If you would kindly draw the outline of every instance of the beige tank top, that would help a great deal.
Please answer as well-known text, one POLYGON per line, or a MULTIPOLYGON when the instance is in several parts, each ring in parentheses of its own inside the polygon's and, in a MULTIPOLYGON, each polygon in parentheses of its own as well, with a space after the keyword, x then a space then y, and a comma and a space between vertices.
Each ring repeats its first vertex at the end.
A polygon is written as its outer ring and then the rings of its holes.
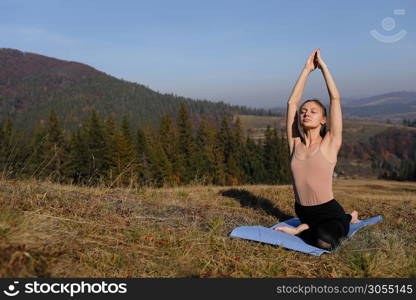
POLYGON ((320 142, 318 148, 311 156, 306 159, 301 160, 296 155, 296 145, 292 157, 290 165, 291 167, 293 182, 293 188, 295 195, 295 201, 302 205, 309 206, 322 204, 331 200, 334 198, 332 188, 332 179, 334 168, 337 162, 329 162, 320 150, 320 142))

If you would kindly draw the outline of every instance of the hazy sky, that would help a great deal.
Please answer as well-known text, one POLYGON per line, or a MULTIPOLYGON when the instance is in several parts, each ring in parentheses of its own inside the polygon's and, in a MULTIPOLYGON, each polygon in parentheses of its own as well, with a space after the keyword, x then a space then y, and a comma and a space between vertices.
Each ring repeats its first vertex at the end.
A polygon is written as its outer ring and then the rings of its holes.
MULTIPOLYGON (((321 48, 321 56, 330 68, 342 96, 347 97, 370 96, 392 91, 415 91, 416 67, 416 0, 390 1, 249 1, 180 1, 108 1, 104 0, 38 1, 0 0, 0 47, 17 49, 66 60, 82 62, 118 78, 140 83, 160 92, 254 107, 272 107, 285 104, 309 54, 316 48, 321 48), (375 29, 377 37, 369 33, 375 29)), ((319 97, 327 104, 328 94, 321 72, 317 70, 311 74, 303 98, 319 97)))

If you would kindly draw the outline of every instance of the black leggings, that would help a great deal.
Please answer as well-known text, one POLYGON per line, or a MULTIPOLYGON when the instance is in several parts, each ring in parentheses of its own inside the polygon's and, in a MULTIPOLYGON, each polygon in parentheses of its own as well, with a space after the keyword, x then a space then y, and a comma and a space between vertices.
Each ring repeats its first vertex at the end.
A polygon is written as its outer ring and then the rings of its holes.
POLYGON ((349 214, 345 213, 343 207, 334 199, 322 204, 310 206, 304 206, 295 201, 295 211, 301 223, 305 223, 308 224, 309 228, 301 232, 297 235, 308 244, 327 250, 332 250, 337 247, 342 239, 346 237, 349 231, 350 222, 353 217, 349 214))

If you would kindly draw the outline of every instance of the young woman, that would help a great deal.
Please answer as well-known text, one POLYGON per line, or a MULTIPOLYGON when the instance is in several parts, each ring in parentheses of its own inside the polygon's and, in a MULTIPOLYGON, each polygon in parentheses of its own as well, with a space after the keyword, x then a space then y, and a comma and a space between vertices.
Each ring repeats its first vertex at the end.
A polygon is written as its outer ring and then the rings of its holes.
POLYGON ((334 199, 332 189, 332 179, 333 171, 337 161, 337 157, 342 141, 342 118, 340 96, 329 70, 320 55, 320 49, 316 49, 308 58, 306 63, 288 101, 287 108, 287 137, 291 159, 290 163, 293 181, 293 188, 295 195, 295 211, 301 223, 298 227, 281 226, 274 229, 299 236, 307 243, 327 250, 331 250, 337 247, 342 239, 347 236, 349 229, 349 224, 359 222, 358 212, 354 210, 349 214, 345 213, 343 207, 334 199), (303 93, 307 78, 316 68, 320 69, 324 76, 329 94, 330 102, 330 130, 327 129, 327 115, 325 106, 318 99, 310 99, 302 103, 298 113, 297 108, 303 93))

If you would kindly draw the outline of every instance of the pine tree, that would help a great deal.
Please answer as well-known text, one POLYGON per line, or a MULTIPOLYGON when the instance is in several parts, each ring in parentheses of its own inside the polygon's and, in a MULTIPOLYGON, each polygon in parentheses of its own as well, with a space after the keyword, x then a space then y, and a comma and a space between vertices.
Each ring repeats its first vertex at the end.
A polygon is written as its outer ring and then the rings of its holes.
POLYGON ((201 119, 196 135, 195 139, 196 145, 196 150, 195 154, 196 158, 196 166, 197 172, 199 179, 203 180, 205 184, 207 183, 211 184, 213 181, 213 176, 215 163, 214 158, 214 145, 215 131, 210 130, 207 123, 206 119, 201 119))
POLYGON ((279 169, 278 176, 278 183, 281 184, 291 184, 292 182, 291 172, 290 167, 290 154, 287 147, 287 142, 283 135, 283 132, 281 132, 280 137, 277 133, 277 130, 275 126, 273 133, 273 138, 277 144, 278 153, 277 154, 277 161, 279 169))
POLYGON ((130 180, 134 180, 135 160, 133 153, 132 146, 130 142, 126 137, 121 131, 117 130, 116 132, 114 141, 115 145, 115 150, 113 158, 115 162, 115 168, 112 169, 112 176, 116 179, 115 183, 121 186, 129 184, 130 180))
POLYGON ((65 150, 63 131, 60 127, 58 117, 55 111, 52 109, 50 112, 47 124, 45 142, 43 145, 44 149, 43 151, 44 159, 47 163, 42 169, 42 173, 49 177, 54 181, 58 182, 62 182, 64 179, 64 171, 63 169, 67 154, 65 150))
POLYGON ((231 128, 230 121, 228 117, 224 116, 222 120, 218 136, 219 147, 223 153, 224 160, 223 163, 225 166, 226 173, 225 177, 226 181, 225 185, 235 185, 239 183, 238 177, 239 178, 241 177, 239 169, 239 164, 238 160, 239 152, 241 152, 241 149, 237 149, 237 143, 236 139, 233 135, 234 132, 231 128))
POLYGON ((147 144, 145 130, 138 126, 137 129, 136 135, 135 152, 137 164, 136 165, 137 181, 140 186, 144 186, 149 184, 150 174, 149 166, 150 166, 148 155, 147 156, 148 150, 148 146, 147 144))
POLYGON ((241 184, 246 181, 245 180, 243 169, 243 154, 245 145, 244 144, 242 127, 240 118, 237 114, 235 125, 232 130, 232 132, 233 156, 236 162, 236 172, 233 174, 235 179, 233 184, 241 184))
POLYGON ((89 165, 89 181, 94 184, 96 183, 105 182, 106 177, 111 165, 111 158, 109 148, 107 143, 108 139, 103 126, 99 115, 95 109, 92 109, 90 117, 87 121, 85 128, 85 136, 86 140, 89 165))
POLYGON ((78 184, 84 184, 88 183, 89 176, 91 175, 89 167, 90 161, 89 159, 88 148, 85 137, 83 136, 83 132, 80 128, 76 128, 76 130, 71 134, 70 145, 70 150, 68 162, 66 175, 70 178, 73 183, 78 184))
POLYGON ((187 184, 194 179, 196 174, 195 163, 195 159, 194 155, 195 153, 195 149, 194 140, 192 132, 192 127, 185 104, 182 103, 180 107, 177 121, 178 135, 178 153, 179 151, 177 164, 174 169, 177 170, 182 184, 187 184))
POLYGON ((31 139, 29 147, 30 151, 29 155, 27 157, 25 162, 25 166, 23 171, 31 178, 38 176, 39 172, 46 164, 44 150, 44 145, 46 137, 46 133, 44 129, 38 124, 34 129, 32 138, 31 139))
POLYGON ((130 123, 126 115, 125 115, 122 120, 121 126, 120 130, 116 129, 115 133, 113 133, 111 141, 114 145, 110 146, 112 151, 111 154, 111 160, 112 164, 111 171, 111 176, 115 179, 114 184, 120 186, 127 185, 136 181, 136 174, 135 170, 137 169, 136 164, 137 163, 132 140, 130 125, 130 123))
POLYGON ((107 139, 106 143, 108 148, 109 164, 109 169, 108 182, 112 183, 113 182, 115 178, 113 172, 117 165, 116 164, 116 140, 117 125, 114 117, 113 114, 109 114, 105 122, 104 126, 105 134, 107 138, 107 139))
POLYGON ((147 166, 146 170, 148 175, 147 182, 154 186, 158 187, 162 187, 171 180, 172 171, 172 167, 158 139, 153 126, 148 126, 144 133, 145 141, 145 154, 147 166))
POLYGON ((244 172, 248 179, 248 183, 253 184, 262 183, 267 176, 267 172, 264 166, 263 159, 263 150, 261 145, 256 144, 254 140, 249 136, 247 136, 246 141, 246 147, 244 153, 244 158, 243 162, 244 172))
POLYGON ((225 160, 224 155, 223 145, 220 137, 218 129, 215 133, 215 141, 213 149, 214 159, 213 184, 218 185, 223 185, 227 184, 226 165, 225 167, 224 160, 225 160))
POLYGON ((13 137, 14 135, 14 128, 13 123, 10 117, 7 117, 5 121, 4 120, 0 129, 0 164, 2 176, 7 177, 11 176, 14 171, 14 167, 17 148, 16 150, 16 144, 13 137))
POLYGON ((166 115, 162 116, 161 122, 159 127, 158 136, 161 146, 170 164, 172 169, 171 170, 170 179, 167 181, 171 184, 179 184, 179 176, 178 172, 175 168, 178 164, 179 159, 178 140, 178 133, 176 128, 174 125, 172 118, 169 114, 164 114, 166 115))
POLYGON ((267 169, 268 175, 266 179, 266 183, 271 184, 275 181, 277 174, 278 171, 275 164, 275 157, 274 155, 276 154, 272 139, 272 133, 269 125, 268 124, 266 130, 265 134, 265 138, 263 142, 263 160, 266 171, 267 169))

